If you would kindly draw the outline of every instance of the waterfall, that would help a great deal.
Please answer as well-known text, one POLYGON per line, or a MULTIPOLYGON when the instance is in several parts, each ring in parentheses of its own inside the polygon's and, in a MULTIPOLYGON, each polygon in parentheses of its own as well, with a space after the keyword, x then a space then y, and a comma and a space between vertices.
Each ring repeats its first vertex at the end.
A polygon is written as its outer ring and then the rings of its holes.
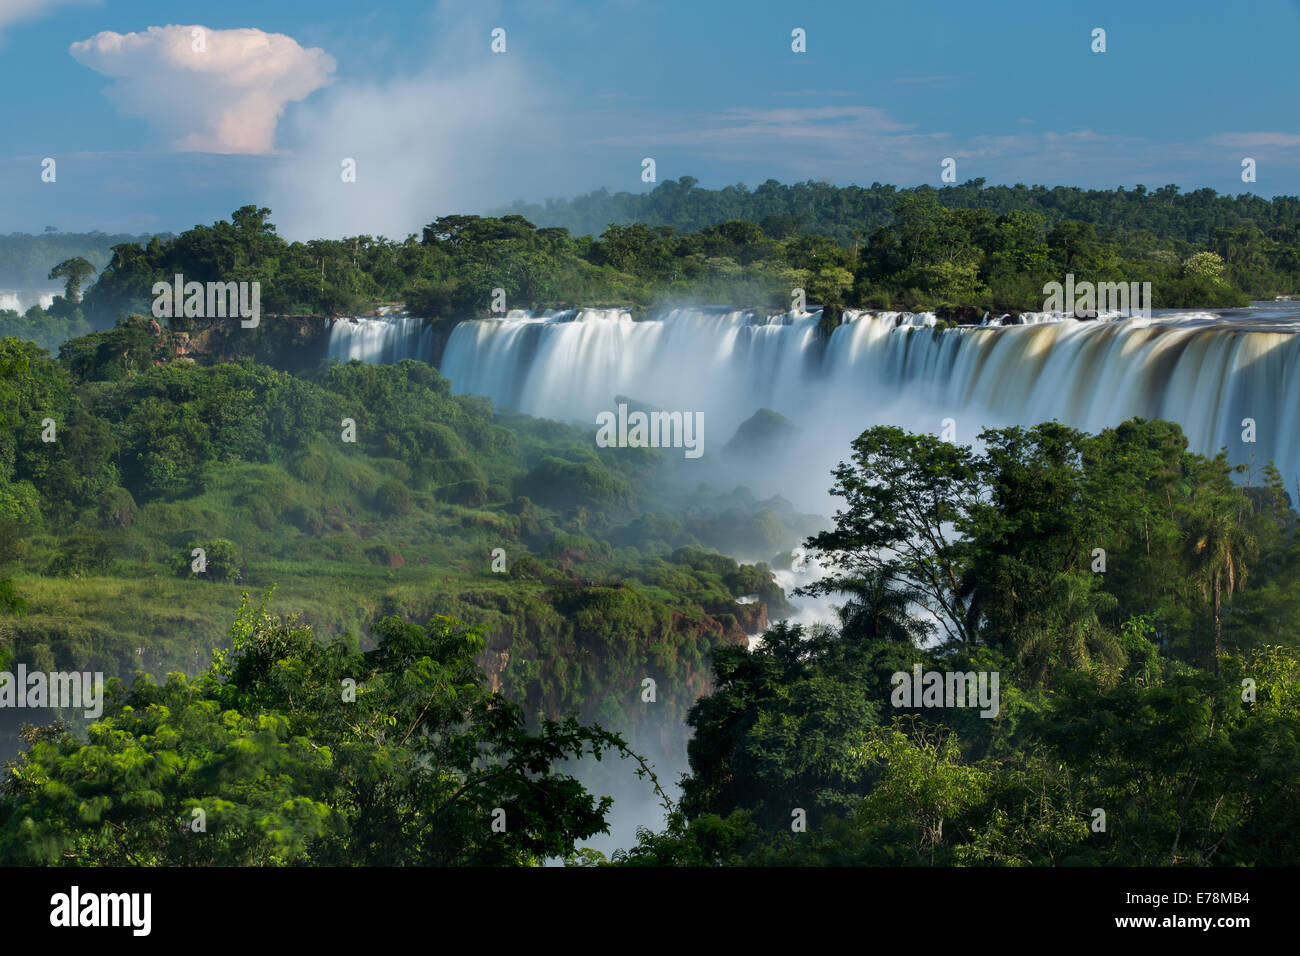
POLYGON ((419 318, 398 317, 394 318, 350 318, 336 320, 331 326, 328 344, 328 356, 344 362, 354 359, 369 363, 395 363, 407 358, 428 361, 432 354, 432 328, 419 318))
POLYGON ((61 292, 32 290, 0 291, 0 311, 12 310, 24 315, 33 305, 38 305, 44 309, 48 309, 53 303, 54 297, 61 292))
POLYGON ((596 413, 614 409, 616 394, 662 409, 705 412, 715 450, 758 408, 771 408, 811 431, 853 435, 872 424, 890 423, 937 434, 945 417, 955 420, 958 442, 971 442, 984 425, 1033 424, 1052 419, 1092 432, 1134 417, 1171 419, 1182 426, 1192 450, 1209 455, 1226 445, 1233 461, 1275 462, 1289 481, 1300 475, 1300 334, 1295 310, 1268 321, 1254 314, 1175 313, 1111 321, 1079 321, 1048 313, 1026 314, 1017 325, 996 324, 993 316, 982 327, 939 329, 930 314, 848 312, 826 341, 818 329, 819 313, 793 313, 772 317, 722 309, 679 309, 639 323, 620 310, 596 310, 462 322, 454 329, 440 363, 455 392, 488 395, 496 404, 532 415, 594 426, 596 413), (1255 420, 1256 444, 1242 442, 1245 418, 1255 420))

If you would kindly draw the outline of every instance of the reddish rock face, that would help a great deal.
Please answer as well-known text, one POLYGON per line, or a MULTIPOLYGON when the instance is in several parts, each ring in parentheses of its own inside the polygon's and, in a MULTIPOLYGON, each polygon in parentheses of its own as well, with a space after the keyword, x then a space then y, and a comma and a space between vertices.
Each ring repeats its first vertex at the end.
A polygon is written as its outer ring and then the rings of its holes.
POLYGON ((169 330, 152 318, 143 325, 148 333, 156 338, 158 361, 187 360, 205 365, 236 360, 241 357, 252 357, 278 366, 291 359, 315 353, 302 347, 304 341, 318 340, 323 351, 329 325, 316 316, 281 316, 265 315, 262 328, 268 330, 252 337, 236 323, 220 319, 200 319, 186 320, 193 326, 186 330, 169 330))
POLYGON ((478 661, 485 674, 490 692, 499 693, 502 689, 502 682, 501 677, 510 659, 509 651, 494 651, 488 650, 479 655, 478 661))
POLYGON ((760 601, 748 604, 740 604, 736 606, 735 614, 739 625, 746 634, 752 634, 766 629, 768 622, 768 615, 766 603, 760 601))

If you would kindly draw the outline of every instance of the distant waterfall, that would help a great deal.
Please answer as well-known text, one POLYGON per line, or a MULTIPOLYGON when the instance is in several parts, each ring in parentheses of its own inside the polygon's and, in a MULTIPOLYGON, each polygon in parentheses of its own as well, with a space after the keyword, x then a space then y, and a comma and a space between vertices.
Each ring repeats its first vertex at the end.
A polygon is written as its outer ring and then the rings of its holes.
POLYGON ((743 420, 765 406, 811 430, 855 433, 872 424, 889 423, 937 433, 944 417, 956 420, 959 442, 971 442, 983 425, 1032 424, 1052 419, 1093 432, 1135 416, 1174 420, 1183 427, 1193 451, 1211 454, 1226 445, 1233 461, 1274 461, 1290 480, 1300 475, 1300 335, 1295 313, 1269 321, 1249 314, 1233 321, 1206 313, 1182 313, 1104 322, 1075 320, 1044 314, 1025 315, 1021 325, 940 330, 931 315, 845 313, 845 320, 822 345, 817 312, 768 317, 749 312, 704 309, 671 311, 657 320, 636 322, 620 310, 585 310, 541 317, 513 314, 505 319, 465 321, 454 328, 440 365, 456 392, 487 395, 500 405, 527 414, 594 425, 597 412, 614 409, 617 394, 663 409, 704 411, 716 449, 743 420), (1243 420, 1255 420, 1257 443, 1242 443, 1243 420))
POLYGON ((398 318, 352 318, 336 320, 331 326, 328 344, 328 356, 344 362, 354 359, 369 363, 394 363, 409 358, 428 362, 432 353, 432 329, 422 319, 402 317, 398 318))
POLYGON ((12 310, 24 315, 33 305, 38 305, 44 309, 48 309, 52 304, 57 292, 44 292, 33 290, 12 291, 0 292, 0 311, 12 310))

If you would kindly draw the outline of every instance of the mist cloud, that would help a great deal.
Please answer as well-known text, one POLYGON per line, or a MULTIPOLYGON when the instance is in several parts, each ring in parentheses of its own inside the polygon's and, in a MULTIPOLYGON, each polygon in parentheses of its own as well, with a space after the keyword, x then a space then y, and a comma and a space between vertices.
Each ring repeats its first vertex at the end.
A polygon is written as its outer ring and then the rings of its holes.
POLYGON ((401 238, 441 215, 482 210, 534 192, 555 195, 576 183, 573 155, 566 156, 564 122, 518 56, 496 56, 468 69, 443 69, 366 85, 338 84, 321 99, 296 107, 284 126, 289 155, 276 165, 268 185, 271 205, 281 232, 292 238, 370 234, 401 238), (343 161, 355 161, 355 182, 343 182, 343 161))

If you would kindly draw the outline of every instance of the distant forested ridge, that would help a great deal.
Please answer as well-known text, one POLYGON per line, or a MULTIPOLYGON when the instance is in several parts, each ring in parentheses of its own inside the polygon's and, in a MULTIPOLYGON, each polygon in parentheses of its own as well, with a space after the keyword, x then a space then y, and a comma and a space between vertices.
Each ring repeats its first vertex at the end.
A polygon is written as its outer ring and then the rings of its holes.
POLYGON ((518 201, 493 213, 520 215, 543 227, 562 227, 573 233, 599 235, 611 222, 623 225, 635 222, 695 232, 728 220, 744 220, 762 225, 766 232, 794 231, 822 235, 847 244, 892 221, 895 205, 906 196, 933 196, 939 204, 951 209, 983 209, 998 215, 1019 211, 1039 213, 1048 227, 1066 220, 1086 220, 1105 233, 1148 232, 1157 237, 1204 244, 1213 241, 1219 231, 1253 226, 1266 235, 1280 229, 1294 240, 1300 224, 1300 198, 1284 195, 1270 200, 1249 194, 1227 197, 1209 188, 1183 193, 1173 184, 1151 191, 1141 184, 1132 189, 1088 190, 1066 186, 986 186, 983 177, 937 189, 928 185, 906 188, 883 184, 838 186, 816 181, 786 184, 770 179, 753 190, 741 183, 714 190, 698 187, 696 178, 685 176, 676 181, 666 180, 647 193, 611 192, 604 188, 570 199, 548 199, 541 204, 518 201))
POLYGON ((109 264, 114 246, 124 243, 148 242, 150 235, 108 234, 98 231, 83 233, 62 233, 52 229, 40 234, 11 233, 0 237, 0 289, 36 289, 50 286, 49 272, 60 262, 77 257, 85 258, 98 270, 109 264))

